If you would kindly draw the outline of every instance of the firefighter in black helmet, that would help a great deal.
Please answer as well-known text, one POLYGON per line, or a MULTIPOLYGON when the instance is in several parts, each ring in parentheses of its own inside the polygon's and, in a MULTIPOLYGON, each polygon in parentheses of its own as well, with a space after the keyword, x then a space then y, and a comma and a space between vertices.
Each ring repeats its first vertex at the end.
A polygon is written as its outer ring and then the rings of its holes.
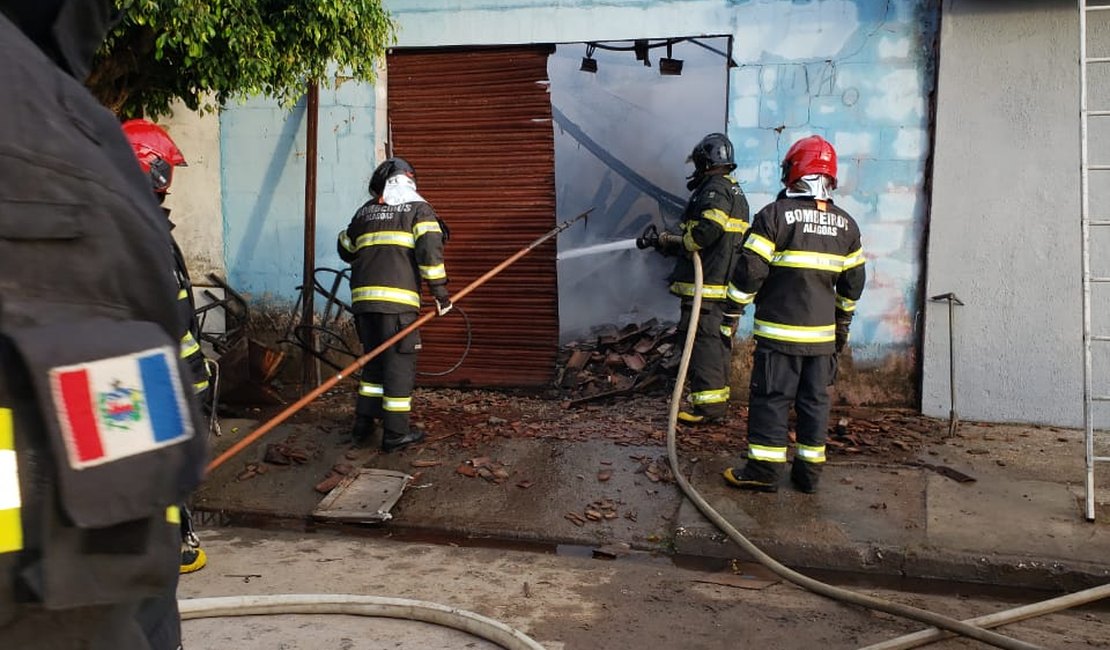
POLYGON ((830 403, 827 387, 835 380, 838 356, 848 342, 850 324, 867 277, 859 227, 847 212, 833 203, 831 194, 837 183, 837 155, 832 145, 816 134, 799 140, 789 149, 782 163, 783 192, 757 214, 728 289, 729 304, 741 311, 754 301, 756 307, 753 334, 756 341, 750 389, 747 461, 742 468, 727 468, 723 476, 728 483, 741 489, 776 492, 781 472, 788 460, 788 418, 791 407, 795 409, 797 442, 790 474, 792 484, 803 493, 815 493, 824 461, 830 403))
POLYGON ((690 318, 695 287, 691 252, 698 251, 703 268, 703 301, 690 364, 690 407, 679 411, 679 421, 691 425, 720 421, 726 414, 730 391, 728 382, 732 339, 738 317, 726 316, 724 310, 728 280, 739 254, 740 245, 748 226, 749 206, 739 184, 729 174, 735 167, 732 144, 725 134, 712 133, 705 136, 693 149, 685 162, 694 164, 695 170, 688 178, 687 188, 692 192, 679 226, 680 232, 655 234, 653 225, 649 227, 636 243, 641 248, 652 247, 665 254, 679 256, 670 279, 670 292, 681 299, 678 331, 684 334, 690 318))
MULTIPOLYGON (((437 313, 442 316, 452 308, 447 288, 447 276, 442 255, 447 233, 431 205, 417 192, 415 170, 404 158, 394 157, 383 161, 374 171, 369 186, 371 198, 357 210, 349 226, 339 234, 338 251, 341 258, 352 265, 351 292, 357 332, 365 351, 369 352, 416 320, 421 306, 420 287, 422 281, 427 284, 435 302, 437 313)), ((381 449, 390 452, 423 440, 424 433, 410 429, 411 395, 415 381, 417 354, 421 346, 419 333, 414 331, 363 367, 356 405, 356 417, 352 433, 355 443, 367 443, 380 423, 383 430, 381 449)))

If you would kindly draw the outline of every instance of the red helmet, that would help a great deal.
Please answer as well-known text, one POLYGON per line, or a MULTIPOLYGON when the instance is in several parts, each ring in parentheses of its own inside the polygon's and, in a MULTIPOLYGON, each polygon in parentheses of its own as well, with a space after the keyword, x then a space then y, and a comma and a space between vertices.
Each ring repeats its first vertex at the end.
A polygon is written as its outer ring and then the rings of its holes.
POLYGON ((187 163, 182 153, 165 130, 155 124, 144 119, 131 119, 122 124, 123 131, 134 150, 142 170, 150 176, 153 189, 156 193, 166 193, 172 181, 172 171, 174 166, 185 166, 187 163))
POLYGON ((782 161, 782 182, 788 186, 804 176, 812 174, 824 174, 832 178, 832 188, 836 188, 837 166, 837 156, 834 147, 823 138, 817 135, 813 135, 794 142, 782 161))

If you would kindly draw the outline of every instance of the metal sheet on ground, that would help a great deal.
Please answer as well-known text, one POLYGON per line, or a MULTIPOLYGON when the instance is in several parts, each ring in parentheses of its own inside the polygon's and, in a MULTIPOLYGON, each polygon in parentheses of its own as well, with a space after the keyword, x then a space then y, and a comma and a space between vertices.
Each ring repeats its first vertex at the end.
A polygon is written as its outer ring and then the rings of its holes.
POLYGON ((390 520, 392 516, 391 511, 412 479, 411 475, 403 472, 374 468, 362 468, 357 472, 348 476, 325 497, 313 512, 313 517, 321 520, 354 523, 376 523, 390 520))

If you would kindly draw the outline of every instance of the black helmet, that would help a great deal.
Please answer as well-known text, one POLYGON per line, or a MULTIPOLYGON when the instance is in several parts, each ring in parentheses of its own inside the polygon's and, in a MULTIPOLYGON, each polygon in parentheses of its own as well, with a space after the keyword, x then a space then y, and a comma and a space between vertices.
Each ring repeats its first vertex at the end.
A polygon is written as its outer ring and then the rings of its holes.
POLYGON ((382 162, 374 171, 369 183, 369 190, 372 195, 376 196, 380 196, 384 190, 386 182, 388 179, 399 174, 408 174, 415 179, 415 170, 405 159, 398 157, 391 157, 382 162))
POLYGON ((705 136, 695 147, 686 162, 693 162, 697 173, 701 173, 712 167, 727 166, 730 171, 736 168, 734 161, 732 143, 726 135, 721 133, 712 133, 705 136))

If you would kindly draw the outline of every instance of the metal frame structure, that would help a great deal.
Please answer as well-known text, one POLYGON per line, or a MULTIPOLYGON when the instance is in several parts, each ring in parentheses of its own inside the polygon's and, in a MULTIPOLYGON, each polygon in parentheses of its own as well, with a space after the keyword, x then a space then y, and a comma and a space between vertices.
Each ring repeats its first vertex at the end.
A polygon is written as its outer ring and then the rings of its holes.
POLYGON ((1110 219, 1090 219, 1089 171, 1110 172, 1110 164, 1090 164, 1088 142, 1088 118, 1093 117, 1110 117, 1110 110, 1088 110, 1088 80, 1087 69, 1089 64, 1110 64, 1110 56, 1088 57, 1088 12, 1110 10, 1110 4, 1089 5, 1087 0, 1078 0, 1080 41, 1079 54, 1080 76, 1080 174, 1082 249, 1083 337, 1084 359, 1084 427, 1086 471, 1085 478, 1085 516, 1088 521, 1094 521, 1096 501, 1095 486, 1095 465, 1100 462, 1110 462, 1110 456, 1097 456, 1095 448, 1096 427, 1094 422, 1093 403, 1098 402, 1110 402, 1110 395, 1094 395, 1092 385, 1092 342, 1110 342, 1110 334, 1093 334, 1091 326, 1091 285, 1098 283, 1110 283, 1110 277, 1095 277, 1091 275, 1090 256, 1090 232, 1092 227, 1110 227, 1110 219))

